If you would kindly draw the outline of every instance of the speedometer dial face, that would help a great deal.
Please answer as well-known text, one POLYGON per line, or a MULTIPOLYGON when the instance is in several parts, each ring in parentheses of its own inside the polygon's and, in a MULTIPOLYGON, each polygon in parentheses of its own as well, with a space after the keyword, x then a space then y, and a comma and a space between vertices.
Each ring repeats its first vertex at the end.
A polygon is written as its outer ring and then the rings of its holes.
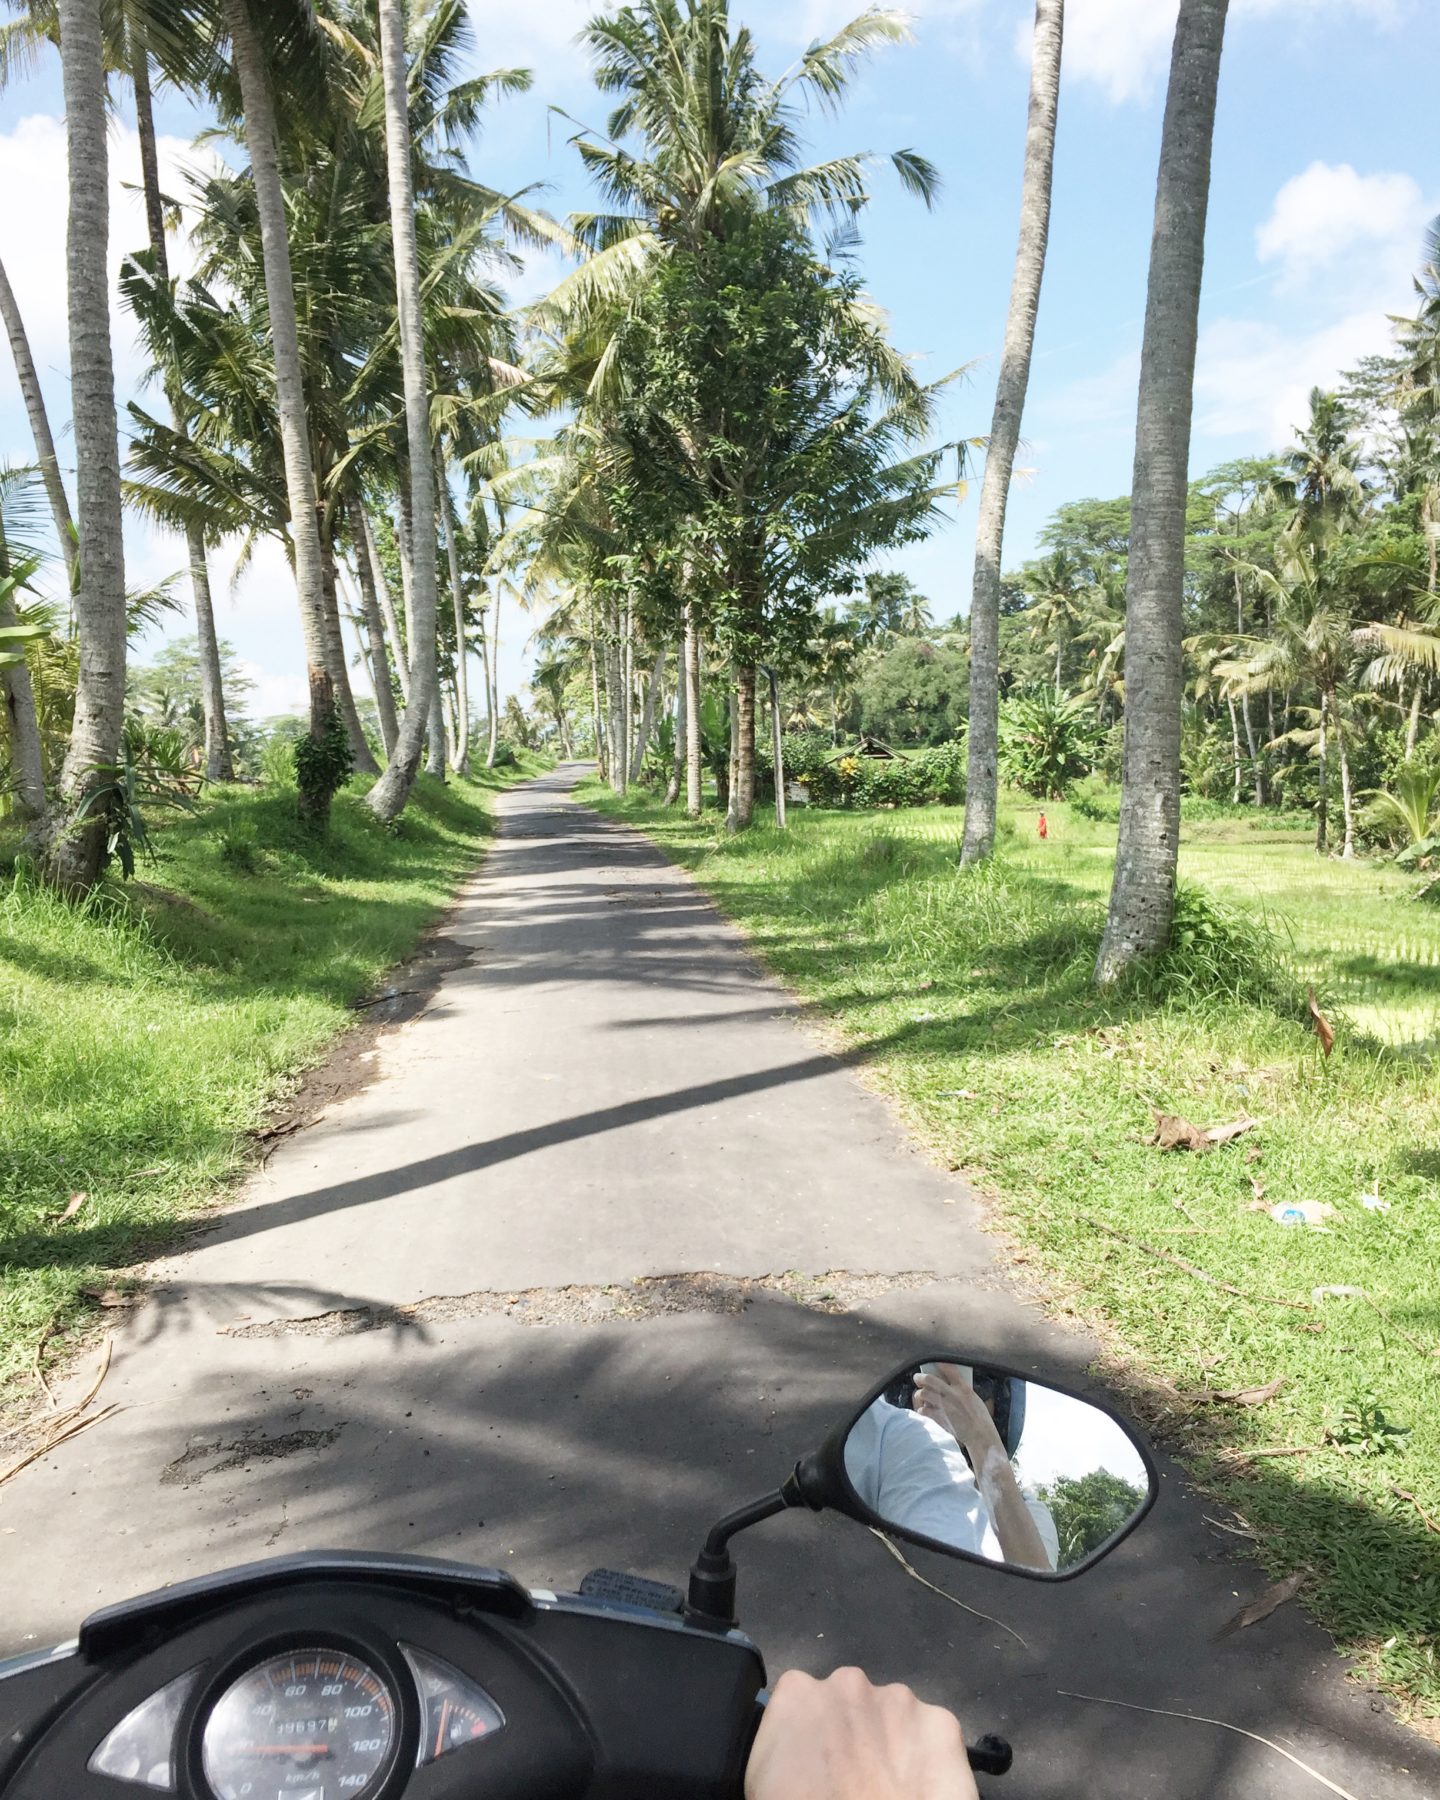
POLYGON ((218 1800, 363 1800, 378 1787, 393 1760, 398 1732, 395 1697, 383 1679, 365 1663, 347 1653, 325 1648, 308 1648, 271 1657, 242 1675, 224 1692, 209 1714, 201 1740, 204 1777, 218 1800))

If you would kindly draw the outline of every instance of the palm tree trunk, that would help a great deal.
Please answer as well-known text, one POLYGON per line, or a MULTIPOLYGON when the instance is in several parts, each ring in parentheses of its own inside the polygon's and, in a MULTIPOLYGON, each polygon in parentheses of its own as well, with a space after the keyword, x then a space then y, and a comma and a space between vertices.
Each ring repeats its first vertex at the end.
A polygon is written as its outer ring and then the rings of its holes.
POLYGON ((631 751, 635 701, 635 644, 633 599, 627 592, 624 613, 620 676, 622 701, 619 730, 623 787, 626 792, 636 772, 631 760, 631 751))
POLYGON ((310 691, 310 754, 296 762, 301 772, 299 803, 302 816, 321 826, 327 820, 333 793, 346 777, 330 742, 336 717, 333 679, 327 666, 323 564, 316 512, 316 492, 302 370, 284 197, 278 163, 278 136, 270 74, 251 11, 252 0, 223 0, 225 22, 231 39, 257 207, 276 382, 278 416, 290 514, 289 525, 310 691))
POLYGON ((641 708, 640 717, 629 765, 634 777, 638 778, 653 733, 656 713, 663 696, 667 651, 663 646, 658 653, 649 678, 641 708))
POLYGON ((447 750, 441 687, 437 672, 437 680, 432 695, 426 730, 425 772, 441 781, 445 780, 447 765, 447 750))
POLYGON ((36 449, 36 454, 72 592, 77 582, 78 549, 71 513, 40 384, 23 321, 3 263, 0 259, 0 305, 36 449))
POLYGON ((1169 942, 1174 902, 1179 830, 1184 551, 1195 358, 1218 78, 1229 0, 1180 0, 1161 146, 1139 389, 1132 504, 1134 525, 1127 582, 1125 747, 1119 836, 1108 918, 1095 970, 1098 983, 1109 985, 1136 959, 1162 951, 1169 942))
MULTIPOLYGON (((43 755, 30 671, 22 655, 21 659, 0 669, 0 692, 3 696, 9 744, 12 785, 18 817, 26 824, 44 819, 46 808, 43 755)), ((7 593, 0 596, 0 629, 17 624, 17 614, 7 593)), ((4 532, 0 529, 0 578, 12 573, 4 532)))
POLYGON ((772 667, 767 671, 771 714, 772 742, 772 761, 776 823, 778 828, 783 830, 787 828, 785 779, 779 687, 777 674, 772 667))
POLYGON ((1316 848, 1317 854, 1325 855, 1328 850, 1328 799, 1329 777, 1327 708, 1325 696, 1322 691, 1320 704, 1318 750, 1319 786, 1317 812, 1317 831, 1316 848))
POLYGON ((703 735, 701 723, 701 691, 699 630, 692 602, 686 601, 684 612, 684 683, 686 698, 687 735, 686 740, 686 808, 688 818, 699 819, 703 807, 703 735))
MULTIPOLYGON (((368 571, 389 643, 394 646, 394 671, 400 685, 402 704, 409 701, 409 680, 407 646, 401 632, 386 574, 380 558, 369 513, 358 499, 353 502, 352 519, 360 534, 362 547, 356 558, 368 571)), ((393 737, 387 746, 387 756, 393 747, 393 737)))
POLYGON ((1335 741, 1340 771, 1343 826, 1342 858, 1353 859, 1355 854, 1354 835, 1354 807, 1348 753, 1343 722, 1340 714, 1337 693, 1332 689, 1329 696, 1329 705, 1334 727, 1335 741))
POLYGON ((322 529, 322 588, 324 604, 325 662, 332 683, 335 705, 344 728, 353 767, 363 773, 379 773, 379 768, 364 732, 351 685, 338 604, 337 575, 334 547, 328 529, 322 529))
POLYGON ((204 723, 206 779, 212 782, 229 782, 235 780, 223 693, 222 665, 208 574, 208 561, 203 531, 192 525, 186 534, 196 621, 198 654, 200 669, 202 714, 204 723))
POLYGON ((1233 773, 1232 790, 1232 805, 1237 806, 1241 803, 1243 788, 1243 765, 1237 708, 1233 699, 1227 701, 1231 728, 1233 773))
POLYGON ((667 809, 676 803, 685 780, 688 757, 687 712, 687 692, 688 686, 685 653, 685 639, 683 633, 677 655, 677 673, 672 750, 672 765, 664 799, 667 809))
POLYGON ((601 696, 599 665, 596 648, 595 608, 592 600, 590 631, 588 641, 592 707, 592 725, 598 774, 602 780, 608 779, 608 761, 601 696))
POLYGON ((497 578, 491 615, 490 654, 488 661, 488 678, 489 682, 488 707, 489 711, 486 762, 487 769, 493 768, 498 744, 499 710, 499 676, 501 583, 497 578))
MULTIPOLYGON (((192 526, 186 533, 199 655, 207 780, 228 782, 234 779, 223 693, 223 677, 208 574, 207 550, 203 532, 192 526)), ((132 19, 130 26, 132 75, 147 227, 157 280, 168 285, 169 269, 150 74, 148 45, 143 28, 132 19)), ((165 387, 176 433, 186 432, 186 405, 177 370, 167 372, 165 387)))
POLYGON ((998 791, 999 625, 1001 569, 1006 511, 1025 402, 1047 247, 1062 52, 1064 0, 1036 0, 1033 51, 1019 234, 999 377, 980 495, 970 617, 971 671, 965 825, 961 862, 967 864, 987 858, 993 851, 998 791))
POLYGON ((67 268, 72 407, 77 466, 78 513, 85 558, 73 604, 79 640, 79 669, 73 725, 60 781, 63 814, 50 822, 44 858, 49 876, 68 891, 85 892, 98 880, 105 854, 106 830, 98 811, 76 826, 73 815, 107 780, 104 770, 118 761, 124 714, 127 635, 119 458, 108 292, 108 168, 106 99, 100 0, 59 0, 68 172, 67 268))
POLYGON ((1424 675, 1417 671, 1414 690, 1408 717, 1404 758, 1407 763, 1412 760, 1417 743, 1421 716, 1424 685, 1424 675))
POLYGON ((441 500, 441 511, 446 543, 451 600, 456 638, 456 739, 453 759, 458 775, 467 776, 469 772, 469 710, 467 661, 468 655, 464 598, 459 563, 455 513, 442 451, 437 446, 437 479, 441 500))
POLYGON ((356 549, 356 570, 369 648, 372 685, 374 689, 382 741, 387 759, 392 755, 398 729, 385 625, 376 579, 376 566, 371 554, 373 543, 364 509, 358 498, 351 496, 347 502, 351 533, 356 549))
POLYGON ((753 818, 756 773, 755 766, 756 718, 756 668, 752 663, 737 667, 735 689, 735 771, 727 814, 727 830, 737 832, 748 828, 753 818))
POLYGON ((410 693, 390 764, 367 799, 381 820, 390 821, 403 809, 418 769, 426 733, 439 704, 436 647, 437 600, 435 502, 418 249, 412 181, 404 9, 403 0, 378 0, 384 88, 387 165, 406 414, 411 534, 410 693))

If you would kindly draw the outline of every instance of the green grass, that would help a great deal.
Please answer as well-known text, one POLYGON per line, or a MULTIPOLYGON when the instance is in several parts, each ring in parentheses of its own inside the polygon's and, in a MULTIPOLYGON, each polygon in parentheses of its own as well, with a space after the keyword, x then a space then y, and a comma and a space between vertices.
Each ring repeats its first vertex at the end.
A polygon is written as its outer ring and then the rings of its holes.
POLYGON ((1320 862, 1304 844, 1230 820, 1187 827, 1181 863, 1188 882, 1221 898, 1220 944, 1170 963, 1128 994, 1099 997, 1089 983, 1113 857, 1114 829, 1049 806, 1050 839, 1037 841, 1034 806, 1007 808, 999 859, 977 871, 958 871, 959 810, 874 814, 799 813, 783 836, 767 823, 732 841, 637 797, 622 805, 593 783, 587 799, 640 825, 699 878, 787 983, 814 1001, 936 1149, 994 1195, 994 1217, 1058 1305, 1103 1329, 1115 1378, 1129 1381, 1141 1411, 1205 1484, 1231 1503, 1272 1572, 1314 1569, 1306 1601, 1344 1649, 1415 1718, 1440 1718, 1440 1540, 1399 1486, 1440 1526, 1440 1089, 1435 1055, 1440 1004, 1440 910, 1408 903, 1414 883, 1375 866, 1320 862), (1207 1126, 1253 1113, 1259 1129, 1204 1157, 1147 1146, 1152 1105, 1207 1126), (1364 1454, 1338 1415, 1372 1397, 1406 1432, 1388 1454, 1364 1454), (1259 1183, 1266 1201, 1322 1200, 1338 1209, 1328 1232, 1281 1227, 1252 1206, 1259 1183), (1182 1257, 1248 1296, 1240 1299, 1095 1228, 1091 1220, 1182 1257), (1336 1010, 1337 1046, 1327 1062, 1302 1007, 1307 982, 1336 1010), (1195 1391, 1256 1387, 1282 1376, 1275 1400, 1255 1408, 1195 1402, 1195 1391), (1246 1450, 1320 1446, 1300 1455, 1235 1461, 1246 1450), (1329 1285, 1363 1289, 1381 1310, 1358 1298, 1311 1296, 1329 1285), (1365 1210, 1359 1198, 1377 1189, 1389 1212, 1365 1210))
POLYGON ((318 842, 295 823, 293 792, 234 788, 193 814, 154 821, 157 856, 129 887, 107 881, 83 906, 72 906, 19 876, 0 891, 0 1399, 22 1405, 35 1384, 34 1361, 43 1333, 62 1333, 97 1313, 82 1289, 103 1289, 174 1240, 176 1222, 201 1210, 250 1159, 246 1135, 296 1074, 354 1017, 348 1006, 411 949, 478 856, 489 827, 488 795, 534 767, 524 766, 471 782, 421 783, 398 825, 388 832, 362 807, 359 785, 337 797, 330 833, 318 842), (89 1197, 69 1224, 55 1221, 77 1191, 89 1197))

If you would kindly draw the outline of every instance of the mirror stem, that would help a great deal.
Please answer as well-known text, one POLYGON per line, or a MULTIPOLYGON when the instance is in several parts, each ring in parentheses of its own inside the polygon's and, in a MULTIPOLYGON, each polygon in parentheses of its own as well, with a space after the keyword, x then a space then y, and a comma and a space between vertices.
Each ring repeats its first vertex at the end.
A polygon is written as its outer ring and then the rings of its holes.
POLYGON ((732 1536, 802 1502, 798 1493, 793 1491, 793 1476, 782 1488, 725 1516, 712 1528, 690 1572, 685 1616, 689 1622, 717 1630, 728 1630, 735 1624, 737 1572, 728 1547, 732 1536))

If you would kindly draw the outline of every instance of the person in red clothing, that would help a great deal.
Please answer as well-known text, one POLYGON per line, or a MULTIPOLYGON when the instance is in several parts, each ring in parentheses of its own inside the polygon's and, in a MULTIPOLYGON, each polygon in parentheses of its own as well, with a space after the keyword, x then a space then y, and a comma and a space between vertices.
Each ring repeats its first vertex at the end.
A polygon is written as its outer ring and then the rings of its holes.
POLYGON ((1048 825, 1045 812, 1043 810, 1039 812, 1037 827, 1038 835, 1041 840, 1046 840, 1048 837, 1048 825))

